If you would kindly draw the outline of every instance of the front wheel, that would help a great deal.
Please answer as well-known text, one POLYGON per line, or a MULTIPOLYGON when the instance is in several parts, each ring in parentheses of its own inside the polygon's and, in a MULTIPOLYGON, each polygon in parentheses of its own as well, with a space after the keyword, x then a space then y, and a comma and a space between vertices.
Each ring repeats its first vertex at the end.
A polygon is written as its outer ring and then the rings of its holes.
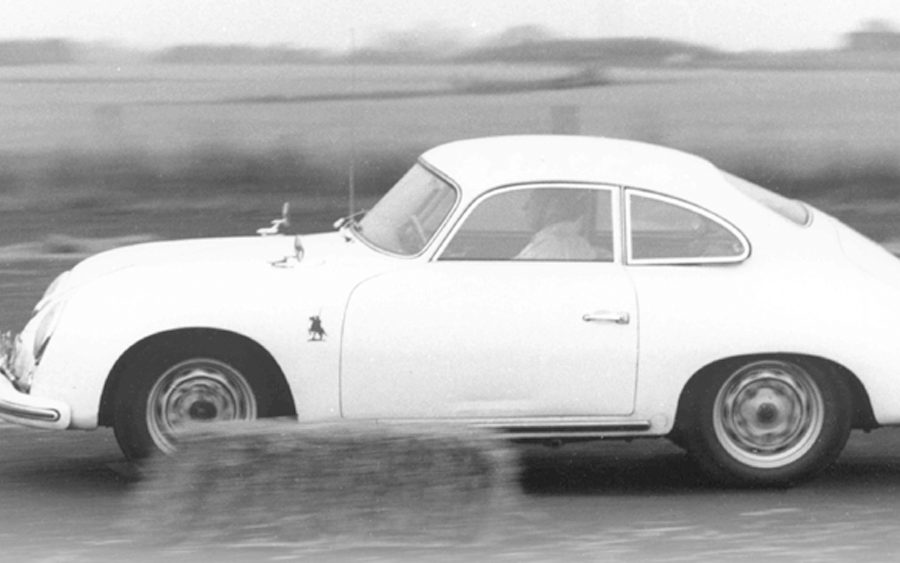
POLYGON ((765 486, 790 484, 809 477, 835 460, 846 443, 850 431, 852 406, 848 387, 843 378, 823 371, 811 363, 792 359, 770 358, 735 364, 714 374, 695 393, 694 402, 685 413, 689 418, 685 436, 688 450, 707 474, 719 481, 740 485, 765 486))
POLYGON ((131 372, 116 397, 114 425, 115 437, 128 459, 139 460, 159 452, 170 454, 177 450, 178 436, 196 425, 208 422, 253 420, 263 415, 267 402, 265 389, 256 383, 251 370, 253 365, 242 354, 217 350, 197 350, 189 351, 157 350, 156 354, 131 372))

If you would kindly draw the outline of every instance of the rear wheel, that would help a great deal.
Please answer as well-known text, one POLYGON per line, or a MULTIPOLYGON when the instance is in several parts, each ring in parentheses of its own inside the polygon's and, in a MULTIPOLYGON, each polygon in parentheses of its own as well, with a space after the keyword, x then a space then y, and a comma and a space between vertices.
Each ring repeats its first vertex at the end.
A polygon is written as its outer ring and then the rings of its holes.
POLYGON ((849 435, 852 413, 849 388, 842 378, 826 373, 812 363, 778 357, 734 364, 717 372, 694 393, 693 404, 684 411, 689 420, 685 432, 685 442, 689 451, 707 474, 720 481, 741 485, 783 485, 806 479, 835 460, 844 446, 849 435))
POLYGON ((165 346, 153 348, 127 373, 115 399, 114 430, 117 441, 127 457, 135 460, 145 458, 158 452, 169 454, 176 450, 180 435, 199 424, 211 422, 252 420, 266 415, 270 401, 269 394, 254 372, 254 363, 250 356, 237 349, 226 349, 205 344, 196 346, 165 346))

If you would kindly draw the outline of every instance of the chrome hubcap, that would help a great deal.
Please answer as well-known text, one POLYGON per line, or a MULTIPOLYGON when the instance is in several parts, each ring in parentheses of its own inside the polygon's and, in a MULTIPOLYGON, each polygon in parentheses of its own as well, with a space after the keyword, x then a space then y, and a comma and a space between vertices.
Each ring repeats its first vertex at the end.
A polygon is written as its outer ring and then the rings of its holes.
POLYGON ((195 424, 218 421, 250 420, 256 418, 256 399, 248 382, 239 372, 226 364, 212 359, 191 359, 171 367, 159 378, 148 396, 147 411, 147 428, 156 445, 166 453, 174 452, 178 434, 195 424))
POLYGON ((820 435, 824 420, 824 401, 818 387, 810 375, 802 368, 792 363, 779 361, 762 361, 745 366, 730 376, 717 394, 714 410, 714 430, 720 445, 737 461, 758 468, 776 468, 792 463, 807 453, 820 435))

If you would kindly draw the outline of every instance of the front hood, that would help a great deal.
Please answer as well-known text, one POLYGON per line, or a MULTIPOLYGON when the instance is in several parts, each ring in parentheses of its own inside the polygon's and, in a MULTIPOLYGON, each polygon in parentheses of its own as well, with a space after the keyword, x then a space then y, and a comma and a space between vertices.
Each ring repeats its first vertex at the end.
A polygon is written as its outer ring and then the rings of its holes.
MULTIPOLYGON (((60 287, 56 288, 56 293, 69 290, 109 274, 133 267, 165 267, 211 263, 225 263, 236 265, 243 263, 263 264, 276 262, 295 254, 294 246, 295 236, 282 236, 264 237, 236 237, 195 239, 146 243, 113 249, 90 257, 76 265, 60 287)), ((304 249, 302 264, 316 264, 374 253, 354 240, 349 242, 337 232, 299 236, 304 249)))

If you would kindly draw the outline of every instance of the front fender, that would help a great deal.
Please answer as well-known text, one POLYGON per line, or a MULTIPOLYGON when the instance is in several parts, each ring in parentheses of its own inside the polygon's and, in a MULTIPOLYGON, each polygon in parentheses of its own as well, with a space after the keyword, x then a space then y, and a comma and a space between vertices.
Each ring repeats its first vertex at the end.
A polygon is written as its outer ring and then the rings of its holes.
POLYGON ((168 271, 135 268, 102 278, 69 294, 58 324, 34 377, 31 394, 65 402, 71 407, 71 428, 96 428, 103 389, 118 359, 138 342, 156 334, 180 329, 207 328, 236 333, 256 342, 270 354, 284 373, 295 399, 296 411, 312 418, 324 418, 339 415, 339 391, 338 382, 341 326, 348 295, 362 273, 337 275, 318 268, 277 268, 264 263, 257 265, 243 264, 240 270, 219 269, 215 272, 186 268, 168 271), (311 316, 319 316, 327 337, 310 342, 308 330, 311 316))

